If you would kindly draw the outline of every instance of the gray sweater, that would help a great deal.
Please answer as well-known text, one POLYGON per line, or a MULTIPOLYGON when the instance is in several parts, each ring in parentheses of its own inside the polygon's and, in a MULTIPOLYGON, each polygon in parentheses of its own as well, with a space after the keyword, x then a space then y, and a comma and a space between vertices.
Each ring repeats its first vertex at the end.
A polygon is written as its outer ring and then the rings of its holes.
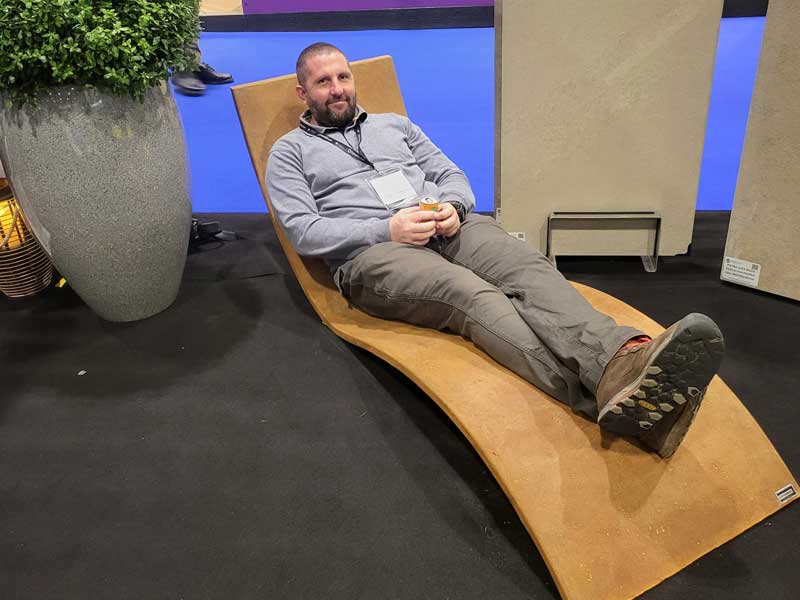
POLYGON ((374 165, 374 169, 320 137, 297 128, 280 138, 271 149, 266 172, 267 190, 277 218, 293 246, 300 255, 324 258, 334 268, 350 259, 374 244, 389 241, 389 220, 393 214, 383 203, 366 180, 381 171, 400 168, 418 195, 460 202, 468 212, 475 206, 474 196, 464 173, 438 149, 422 131, 408 119, 396 114, 368 114, 359 108, 354 123, 344 130, 311 125, 308 121, 308 112, 300 118, 323 135, 329 135, 354 148, 358 148, 356 127, 360 126, 362 135, 361 150, 374 165))

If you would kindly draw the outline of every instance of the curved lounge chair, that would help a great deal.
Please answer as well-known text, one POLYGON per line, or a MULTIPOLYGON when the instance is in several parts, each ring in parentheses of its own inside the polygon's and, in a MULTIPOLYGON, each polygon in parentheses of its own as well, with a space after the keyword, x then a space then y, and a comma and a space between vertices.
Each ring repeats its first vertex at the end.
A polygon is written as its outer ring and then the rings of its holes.
MULTIPOLYGON (((563 598, 623 598, 636 596, 783 507, 775 493, 788 485, 798 485, 760 428, 729 388, 718 377, 713 380, 695 423, 675 455, 666 461, 621 438, 604 438, 598 428, 505 368, 459 336, 371 317, 347 304, 334 287, 328 268, 321 261, 299 258, 273 218, 280 242, 303 290, 323 322, 340 337, 379 356, 407 375, 444 410, 482 457, 508 496, 547 564, 563 598), (442 376, 429 356, 446 357, 449 374, 442 376)), ((269 150, 279 137, 293 128, 304 107, 294 95, 295 76, 289 75, 231 88, 255 171, 269 208, 264 179, 269 150)), ((359 90, 359 101, 368 111, 406 113, 390 56, 385 56, 352 63, 359 90)), ((581 285, 575 286, 599 310, 655 336, 664 330, 657 323, 613 297, 581 285)))

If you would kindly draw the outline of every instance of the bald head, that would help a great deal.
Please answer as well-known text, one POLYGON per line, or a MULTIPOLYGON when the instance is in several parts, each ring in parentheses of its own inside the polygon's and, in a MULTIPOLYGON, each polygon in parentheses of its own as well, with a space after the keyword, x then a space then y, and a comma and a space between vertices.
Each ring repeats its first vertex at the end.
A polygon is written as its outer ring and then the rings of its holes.
POLYGON ((305 86, 306 80, 309 74, 308 67, 308 61, 313 58, 320 55, 337 53, 344 56, 344 53, 338 48, 326 42, 317 42, 305 48, 298 57, 296 65, 296 73, 298 81, 301 86, 305 86))

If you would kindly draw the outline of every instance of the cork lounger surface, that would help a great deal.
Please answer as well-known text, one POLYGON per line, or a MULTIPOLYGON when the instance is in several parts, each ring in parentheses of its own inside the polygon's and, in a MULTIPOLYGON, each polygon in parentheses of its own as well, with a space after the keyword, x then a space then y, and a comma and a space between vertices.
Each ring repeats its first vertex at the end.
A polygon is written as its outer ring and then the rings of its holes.
MULTIPOLYGON (((695 423, 675 455, 669 461, 642 450, 624 439, 602 437, 598 428, 503 367, 459 336, 375 318, 349 306, 334 288, 329 271, 321 261, 299 258, 273 219, 281 243, 296 276, 319 317, 338 336, 377 355, 407 375, 441 407, 473 445, 497 479, 539 549, 563 598, 628 598, 640 594, 784 506, 775 495, 780 488, 797 484, 766 436, 732 391, 718 377, 713 380, 695 423), (443 376, 425 356, 447 357, 448 371, 443 376)), ((295 76, 290 75, 233 87, 233 95, 257 176, 269 207, 263 178, 269 150, 278 137, 295 127, 303 107, 294 95, 295 76)), ((352 63, 361 105, 374 112, 406 113, 390 56, 385 56, 352 63)), ((664 329, 641 313, 613 297, 581 285, 575 286, 599 310, 655 336, 664 329)))

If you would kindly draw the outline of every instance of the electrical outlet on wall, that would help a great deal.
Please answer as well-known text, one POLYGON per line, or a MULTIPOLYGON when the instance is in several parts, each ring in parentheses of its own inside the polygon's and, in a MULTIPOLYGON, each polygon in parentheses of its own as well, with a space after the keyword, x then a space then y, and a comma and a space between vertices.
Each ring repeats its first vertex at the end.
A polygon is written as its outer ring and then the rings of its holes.
POLYGON ((523 242, 526 242, 526 234, 527 233, 519 231, 521 232, 508 232, 511 236, 523 242))

